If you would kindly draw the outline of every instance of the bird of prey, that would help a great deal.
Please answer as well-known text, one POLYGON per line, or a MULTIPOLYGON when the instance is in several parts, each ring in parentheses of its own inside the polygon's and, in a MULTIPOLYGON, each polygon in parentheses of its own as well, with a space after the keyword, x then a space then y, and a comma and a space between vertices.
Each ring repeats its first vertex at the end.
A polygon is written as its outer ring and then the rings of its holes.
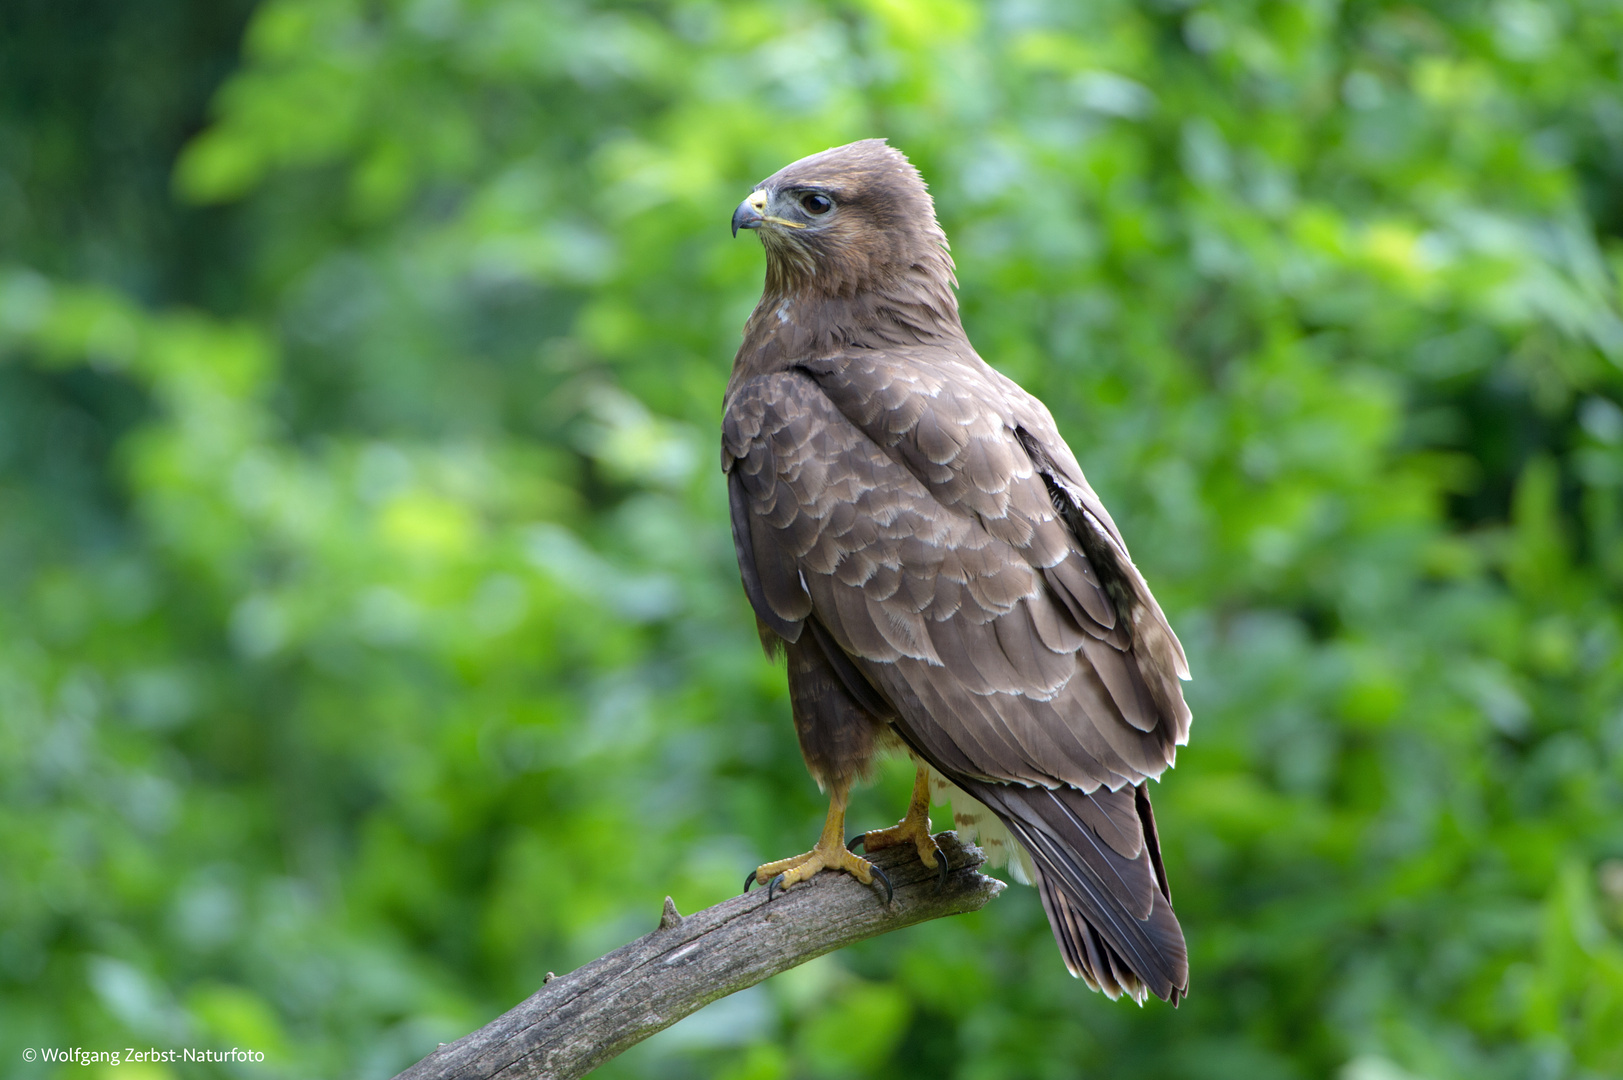
POLYGON ((1189 678, 1185 654, 1112 521, 1043 404, 977 356, 960 322, 953 265, 926 186, 907 158, 878 138, 806 156, 760 183, 734 211, 732 228, 756 230, 766 251, 765 292, 748 320, 726 392, 721 451, 739 568, 767 652, 786 654, 793 718, 808 771, 831 796, 825 829, 811 852, 758 867, 748 882, 786 889, 824 869, 838 869, 872 885, 875 871, 843 839, 848 792, 882 750, 905 747, 919 766, 912 801, 899 825, 863 835, 866 850, 911 843, 926 867, 947 869, 929 828, 932 770, 953 800, 957 822, 978 825, 984 845, 1007 844, 1013 875, 1036 885, 1067 968, 1105 994, 1180 1001, 1188 986, 1187 949, 1172 906, 1146 783, 1170 766, 1191 725, 1179 680, 1189 678))

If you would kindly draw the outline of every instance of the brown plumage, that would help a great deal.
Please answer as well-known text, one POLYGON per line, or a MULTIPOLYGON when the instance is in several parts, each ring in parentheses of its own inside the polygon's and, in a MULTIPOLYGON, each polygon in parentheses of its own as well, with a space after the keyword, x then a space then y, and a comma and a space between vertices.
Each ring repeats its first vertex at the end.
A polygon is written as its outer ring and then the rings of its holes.
POLYGON ((761 183, 734 215, 733 226, 758 229, 768 256, 765 291, 746 327, 726 394, 722 454, 741 575, 767 647, 786 649, 794 718, 809 770, 843 804, 845 788, 869 769, 875 749, 899 742, 999 818, 1026 853, 1068 969, 1105 993, 1180 1000, 1188 986, 1186 946, 1170 904, 1146 783, 1170 766, 1191 725, 1179 680, 1189 676, 1182 648, 1045 406, 981 360, 960 326, 951 258, 923 182, 903 155, 876 139, 805 157, 761 183))

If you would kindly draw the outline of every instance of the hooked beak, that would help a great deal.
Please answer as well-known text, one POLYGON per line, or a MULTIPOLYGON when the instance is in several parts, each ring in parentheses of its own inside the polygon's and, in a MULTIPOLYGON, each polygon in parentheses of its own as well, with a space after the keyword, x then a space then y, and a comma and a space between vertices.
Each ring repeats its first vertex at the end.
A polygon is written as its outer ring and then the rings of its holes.
POLYGON ((758 229, 764 219, 764 211, 767 204, 767 193, 763 190, 755 190, 735 210, 731 218, 732 233, 735 238, 740 228, 751 229, 758 229))

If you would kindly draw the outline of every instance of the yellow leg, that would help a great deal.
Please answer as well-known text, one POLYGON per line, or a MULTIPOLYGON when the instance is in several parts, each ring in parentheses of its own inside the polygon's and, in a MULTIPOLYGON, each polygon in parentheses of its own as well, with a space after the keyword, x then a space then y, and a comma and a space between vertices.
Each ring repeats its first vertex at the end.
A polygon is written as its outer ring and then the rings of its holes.
POLYGON ((746 882, 746 887, 750 884, 769 884, 769 901, 773 893, 807 880, 823 869, 844 870, 866 885, 872 885, 876 874, 886 887, 888 901, 891 891, 889 881, 867 861, 849 852, 844 841, 844 822, 848 800, 849 784, 833 787, 828 813, 822 833, 815 847, 807 853, 761 865, 746 882))
POLYGON ((865 833, 859 840, 870 851, 911 842, 914 846, 922 863, 929 869, 941 868, 943 880, 947 870, 946 861, 931 833, 931 824, 928 814, 930 799, 930 777, 928 765, 920 764, 917 771, 912 797, 906 814, 896 827, 865 833))

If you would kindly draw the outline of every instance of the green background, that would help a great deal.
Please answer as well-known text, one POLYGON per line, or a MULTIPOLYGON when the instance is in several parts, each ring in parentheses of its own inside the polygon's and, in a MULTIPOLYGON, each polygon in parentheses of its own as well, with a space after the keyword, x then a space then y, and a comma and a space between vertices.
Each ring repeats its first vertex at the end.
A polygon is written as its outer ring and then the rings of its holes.
MULTIPOLYGON (((727 898, 751 865, 808 847, 825 805, 798 759, 781 671, 761 657, 733 561, 716 448, 722 386, 763 272, 756 238, 728 236, 728 214, 755 181, 801 155, 862 136, 887 135, 930 180, 958 261, 965 325, 983 355, 1048 402, 1190 651, 1194 737, 1155 794, 1174 897, 1191 945, 1192 993, 1181 1009, 1108 1002, 1065 975, 1033 891, 1013 889, 984 912, 869 941, 715 1005, 602 1069, 603 1077, 1112 1077, 1383 1080, 1623 1077, 1623 10, 1614 2, 1173 2, 370 0, 10 0, 0 12, 0 1074, 383 1078, 567 970, 653 927, 667 892, 687 911, 727 898), (25 1066, 23 1047, 251 1047, 265 1063, 221 1068, 25 1066)), ((909 789, 903 761, 857 798, 853 826, 894 822, 909 789)))

